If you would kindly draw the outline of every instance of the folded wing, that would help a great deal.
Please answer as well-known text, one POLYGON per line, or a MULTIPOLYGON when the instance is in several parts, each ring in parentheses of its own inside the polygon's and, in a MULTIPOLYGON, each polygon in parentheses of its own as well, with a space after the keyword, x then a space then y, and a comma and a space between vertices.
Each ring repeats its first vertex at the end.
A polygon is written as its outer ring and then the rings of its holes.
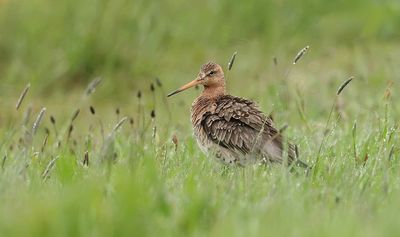
MULTIPOLYGON (((283 146, 282 136, 274 126, 272 119, 264 115, 257 107, 254 102, 233 96, 226 95, 219 98, 216 102, 216 108, 213 112, 208 112, 203 115, 202 124, 204 130, 210 140, 221 146, 229 149, 243 156, 252 154, 272 162, 277 162, 282 163, 284 159, 282 158, 283 146)), ((294 159, 293 155, 290 155, 288 160, 290 164, 294 159)))

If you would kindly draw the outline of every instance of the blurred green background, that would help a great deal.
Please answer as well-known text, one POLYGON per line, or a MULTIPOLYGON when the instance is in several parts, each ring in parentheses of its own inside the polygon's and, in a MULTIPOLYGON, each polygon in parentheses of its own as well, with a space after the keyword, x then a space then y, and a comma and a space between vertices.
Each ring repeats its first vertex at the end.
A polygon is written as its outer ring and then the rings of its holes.
POLYGON ((239 60, 251 71, 270 64, 273 56, 295 55, 298 50, 306 45, 310 45, 313 52, 313 58, 323 60, 325 54, 332 50, 343 47, 350 50, 355 47, 367 47, 372 44, 397 44, 400 39, 400 1, 353 0, 321 1, 317 0, 291 1, 278 0, 241 2, 223 1, 190 1, 178 0, 170 1, 86 0, 53 1, 39 0, 1 0, 0 11, 0 76, 2 83, 0 92, 3 96, 20 91, 21 87, 30 81, 38 93, 47 95, 61 91, 67 92, 74 88, 84 86, 95 77, 102 76, 107 84, 106 96, 115 96, 115 92, 124 96, 155 77, 159 77, 163 80, 181 82, 192 78, 202 63, 211 59, 224 65, 235 50, 239 51, 239 60))

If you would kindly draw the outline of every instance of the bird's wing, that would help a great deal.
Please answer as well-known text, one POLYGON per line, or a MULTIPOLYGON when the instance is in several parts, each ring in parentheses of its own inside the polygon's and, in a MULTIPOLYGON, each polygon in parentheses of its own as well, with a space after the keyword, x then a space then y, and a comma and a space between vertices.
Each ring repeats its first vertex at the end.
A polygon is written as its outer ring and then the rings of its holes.
POLYGON ((271 118, 265 116, 257 107, 254 102, 240 98, 231 96, 223 96, 216 101, 216 107, 214 111, 208 112, 203 115, 202 124, 204 130, 209 138, 215 143, 221 146, 238 151, 245 155, 253 152, 267 157, 273 161, 282 162, 282 137, 274 126, 271 118))

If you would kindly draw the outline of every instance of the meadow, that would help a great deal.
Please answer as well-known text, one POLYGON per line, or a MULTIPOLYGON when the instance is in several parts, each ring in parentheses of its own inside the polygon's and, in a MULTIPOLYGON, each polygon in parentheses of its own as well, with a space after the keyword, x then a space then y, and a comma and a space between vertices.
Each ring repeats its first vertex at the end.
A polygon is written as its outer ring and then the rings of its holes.
POLYGON ((83 1, 3 0, 0 6, 0 236, 364 236, 396 236, 400 234, 399 218, 400 202, 399 92, 400 18, 400 3, 394 0, 315 1, 309 0, 299 2, 270 0, 245 2, 219 1, 190 2, 181 0, 168 1, 87 0, 83 1), (201 65, 208 61, 215 61, 223 66, 230 94, 255 100, 266 114, 272 114, 278 128, 285 128, 284 135, 298 146, 300 158, 313 168, 309 171, 298 169, 294 172, 283 166, 225 167, 200 151, 193 136, 189 116, 190 105, 202 88, 192 89, 170 98, 165 95, 195 78, 201 65), (234 51, 238 55, 231 71, 226 68, 234 51), (306 46, 311 46, 297 62, 293 63, 298 52, 306 46), (341 89, 349 77, 354 79, 341 89))

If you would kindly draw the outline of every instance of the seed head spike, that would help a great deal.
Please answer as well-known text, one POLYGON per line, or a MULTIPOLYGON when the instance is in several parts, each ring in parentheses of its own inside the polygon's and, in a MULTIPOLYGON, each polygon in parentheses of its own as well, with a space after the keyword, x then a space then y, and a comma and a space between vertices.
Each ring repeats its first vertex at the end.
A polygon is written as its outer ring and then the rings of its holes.
POLYGON ((307 46, 305 47, 299 51, 295 58, 294 59, 293 64, 296 64, 306 52, 309 48, 309 46, 307 46))
POLYGON ((354 78, 352 75, 351 77, 344 82, 339 88, 337 92, 337 95, 341 95, 340 94, 344 89, 354 78))
POLYGON ((237 51, 235 51, 232 56, 228 64, 228 70, 230 71, 232 68, 235 61, 236 55, 237 55, 237 51))

